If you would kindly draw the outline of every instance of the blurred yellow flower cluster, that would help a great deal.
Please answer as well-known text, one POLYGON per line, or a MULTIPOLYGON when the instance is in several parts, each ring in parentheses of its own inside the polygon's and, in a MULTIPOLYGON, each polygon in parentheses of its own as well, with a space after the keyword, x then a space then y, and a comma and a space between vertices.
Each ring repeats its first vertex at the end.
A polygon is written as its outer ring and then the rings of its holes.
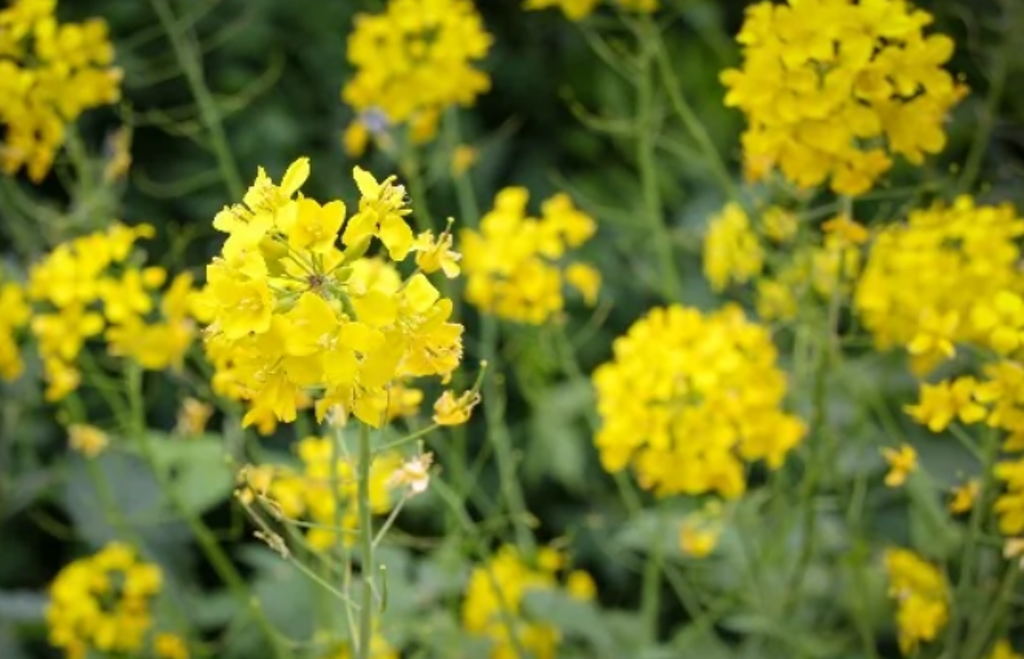
POLYGON ((893 225, 882 231, 873 245, 855 293, 854 304, 866 328, 872 333, 876 346, 882 350, 898 346, 907 347, 917 372, 925 372, 956 354, 955 343, 970 342, 1006 355, 1019 353, 1024 335, 1024 280, 1019 275, 1020 248, 1016 242, 1024 232, 1024 222, 1010 205, 976 206, 972 198, 961 195, 952 205, 912 211, 906 224, 893 225))
POLYGON ((600 273, 592 266, 579 262, 563 263, 568 251, 588 241, 596 232, 596 224, 592 218, 575 207, 567 194, 559 193, 542 202, 540 219, 526 216, 529 192, 520 186, 502 189, 496 196, 493 209, 482 218, 479 231, 466 228, 460 235, 467 278, 466 299, 481 310, 510 320, 541 325, 564 309, 563 282, 580 292, 585 302, 591 306, 596 302, 601 282, 600 273))
MULTIPOLYGON (((559 8, 567 18, 573 21, 579 21, 590 15, 602 0, 526 0, 524 7, 528 10, 536 10, 554 7, 559 8)), ((659 7, 659 0, 615 0, 616 4, 624 10, 641 13, 654 13, 659 7)))
POLYGON ((745 319, 742 310, 733 305, 707 315, 696 309, 676 305, 652 310, 613 343, 614 359, 595 370, 593 377, 602 425, 594 440, 606 471, 616 472, 632 465, 643 488, 654 490, 658 495, 718 493, 726 497, 737 497, 745 491, 746 463, 762 460, 773 470, 782 465, 788 453, 805 437, 805 424, 780 408, 787 389, 785 374, 776 366, 777 352, 766 329, 745 319))
POLYGON ((31 320, 31 330, 38 343, 48 384, 46 400, 59 400, 78 387, 81 377, 75 361, 87 340, 104 332, 110 354, 131 359, 147 369, 159 370, 179 366, 196 332, 190 316, 190 300, 193 293, 191 276, 186 273, 179 275, 161 292, 168 273, 161 267, 141 267, 133 263, 133 249, 137 239, 153 237, 153 228, 147 225, 131 227, 115 223, 110 228, 60 244, 32 267, 29 274, 28 295, 37 306, 31 320), (158 311, 159 319, 150 318, 158 311))
MULTIPOLYGON (((394 649, 382 635, 376 633, 371 637, 370 659, 400 659, 400 655, 398 651, 394 649)), ((353 654, 349 648, 349 644, 345 643, 334 652, 323 656, 321 659, 353 659, 353 654)))
POLYGON ((516 645, 537 659, 554 659, 561 639, 558 629, 553 624, 528 619, 523 600, 529 591, 549 591, 563 589, 572 597, 581 600, 592 600, 596 595, 596 585, 588 573, 581 570, 569 571, 562 583, 558 575, 565 570, 566 557, 556 549, 545 547, 538 549, 534 565, 528 564, 513 545, 503 545, 486 564, 475 568, 471 573, 462 607, 463 627, 472 634, 488 638, 491 642, 490 659, 513 659, 517 656, 516 645), (513 632, 518 643, 513 642, 513 632))
POLYGON ((117 543, 111 543, 94 555, 70 563, 59 572, 50 586, 50 602, 46 611, 50 644, 63 649, 68 659, 85 659, 92 649, 104 653, 136 656, 145 644, 146 636, 152 625, 150 607, 151 599, 161 591, 162 573, 157 566, 140 561, 130 547, 117 543))
POLYGON ((270 416, 285 422, 293 421, 304 394, 315 391, 317 415, 322 420, 333 407, 377 428, 387 420, 387 409, 400 400, 394 387, 411 377, 438 376, 446 380, 462 360, 462 326, 449 321, 453 306, 430 282, 426 275, 442 269, 449 258, 450 235, 416 237, 404 219, 409 213, 404 189, 389 178, 381 182, 357 167, 354 174, 361 196, 355 212, 346 219, 346 205, 339 199, 323 204, 297 193, 310 172, 308 159, 301 158, 291 165, 278 186, 260 169, 242 204, 225 208, 214 218, 214 227, 228 234, 221 253, 207 268, 207 284, 198 307, 207 327, 207 351, 218 371, 214 385, 250 402, 251 408, 242 421, 247 427, 270 416), (393 267, 376 265, 363 258, 376 240, 392 262, 400 263, 415 251, 418 270, 404 280, 393 267))
POLYGON ((0 309, 4 310, 0 318, 0 379, 7 380, 13 380, 20 376, 24 369, 24 365, 19 348, 17 337, 18 331, 27 324, 31 315, 31 311, 26 301, 24 289, 15 282, 0 280, 0 309))
POLYGON ((107 23, 101 19, 92 19, 82 23, 58 23, 55 14, 57 0, 15 0, 10 6, 0 11, 0 123, 6 126, 5 140, 0 146, 0 170, 11 175, 23 167, 34 182, 42 180, 50 170, 57 151, 64 142, 66 125, 73 122, 86 110, 116 102, 120 95, 121 70, 113 67, 114 51, 108 37, 107 23))
POLYGON ((835 294, 847 294, 861 267, 861 245, 867 241, 869 232, 861 225, 842 214, 823 223, 820 232, 804 233, 803 243, 792 245, 798 234, 798 217, 792 212, 774 205, 763 209, 755 225, 738 204, 729 203, 712 219, 705 237, 703 253, 705 275, 714 290, 720 291, 732 284, 745 284, 754 280, 758 315, 765 321, 781 320, 788 321, 796 317, 801 297, 809 291, 827 300, 835 294))
POLYGON ((728 89, 724 104, 742 109, 750 124, 742 137, 746 174, 759 181, 777 166, 788 180, 804 189, 829 181, 834 192, 855 196, 868 191, 893 165, 892 155, 901 155, 913 164, 921 164, 925 155, 941 152, 946 141, 942 125, 950 108, 967 93, 943 67, 953 54, 954 42, 944 35, 923 35, 923 28, 932 22, 932 16, 902 0, 790 0, 784 4, 761 2, 748 8, 746 20, 737 38, 743 52, 742 68, 723 71, 721 80, 728 89))
POLYGON ((455 105, 471 106, 478 95, 490 89, 490 78, 474 66, 487 55, 493 40, 471 0, 389 0, 385 11, 378 14, 358 14, 348 40, 348 60, 356 69, 342 91, 342 100, 355 109, 360 116, 349 125, 345 137, 346 150, 354 157, 362 153, 371 133, 382 130, 389 124, 409 124, 412 142, 423 143, 435 137, 441 113, 448 107, 455 105))
MULTIPOLYGON (((297 452, 301 462, 301 471, 284 466, 264 465, 246 468, 241 475, 244 485, 239 494, 244 502, 250 503, 258 497, 279 516, 289 520, 308 519, 315 524, 306 532, 309 543, 315 548, 325 549, 336 545, 336 520, 340 519, 343 534, 351 534, 358 526, 356 463, 349 457, 339 451, 335 456, 331 438, 309 436, 297 443, 297 452), (336 501, 344 502, 344 510, 336 511, 336 501)), ((401 470, 401 456, 393 452, 387 452, 376 456, 370 468, 369 505, 373 514, 385 514, 391 510, 393 505, 391 494, 395 474, 401 470)), ((351 535, 347 540, 354 540, 355 536, 351 535)))
POLYGON ((916 652, 921 642, 931 642, 947 623, 949 610, 949 589, 945 576, 937 567, 919 557, 910 550, 895 548, 887 551, 884 558, 889 584, 889 596, 896 602, 897 612, 898 643, 903 654, 910 655, 916 652))

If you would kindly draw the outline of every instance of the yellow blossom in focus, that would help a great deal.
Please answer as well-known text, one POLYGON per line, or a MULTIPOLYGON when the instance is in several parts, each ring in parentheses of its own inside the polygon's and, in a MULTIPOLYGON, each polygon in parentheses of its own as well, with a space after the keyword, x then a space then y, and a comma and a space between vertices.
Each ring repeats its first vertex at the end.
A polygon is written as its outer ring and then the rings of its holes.
POLYGON ((761 273, 764 263, 764 253, 753 230, 746 214, 738 204, 730 203, 725 206, 721 213, 712 218, 704 242, 704 274, 714 290, 720 291, 726 288, 730 282, 745 283, 761 273))
MULTIPOLYGON (((446 108, 457 105, 467 107, 472 106, 478 96, 490 89, 490 77, 475 67, 488 54, 493 40, 471 0, 389 0, 383 12, 375 14, 358 13, 347 43, 347 58, 356 70, 342 90, 342 100, 363 116, 372 113, 382 115, 373 123, 410 124, 410 138, 417 143, 429 142, 435 136, 439 117, 446 108)), ((353 156, 359 155, 365 147, 369 134, 377 126, 355 129, 350 126, 345 135, 346 150, 353 156)))
POLYGON ((84 455, 89 458, 93 458, 97 456, 105 450, 109 442, 107 435, 101 430, 93 426, 84 424, 73 424, 68 428, 69 438, 69 446, 74 450, 84 455))
POLYGON ((163 632, 155 635, 153 642, 153 650, 157 657, 161 659, 189 659, 190 655, 187 643, 184 638, 175 634, 163 632))
POLYGON ((249 402, 244 426, 294 421, 311 393, 319 421, 331 410, 338 410, 338 418, 354 417, 376 428, 419 403, 415 394, 404 394, 400 386, 412 378, 436 376, 445 381, 462 361, 462 326, 451 321, 454 305, 425 276, 435 268, 457 275, 451 267, 459 258, 446 231, 436 242, 431 235, 417 241, 405 218, 411 213, 405 191, 393 176, 380 180, 357 166, 352 173, 361 196, 353 214, 346 218, 346 205, 338 199, 322 205, 298 192, 310 173, 309 160, 301 157, 291 164, 278 185, 261 168, 241 204, 225 207, 214 219, 214 227, 228 235, 220 255, 207 267, 207 288, 193 300, 207 325, 205 351, 216 369, 212 385, 216 393, 249 402), (404 279, 395 266, 415 251, 420 269, 404 279), (384 249, 388 259, 364 257, 376 240, 384 249))
POLYGON ((949 587, 944 574, 935 566, 919 557, 907 549, 889 549, 885 555, 885 565, 889 583, 889 595, 897 604, 896 620, 900 650, 905 655, 914 654, 921 643, 933 641, 948 621, 949 607, 949 587))
POLYGON ((15 174, 24 167, 30 179, 37 183, 47 175, 58 151, 65 141, 67 126, 73 123, 87 110, 117 102, 120 97, 121 70, 113 66, 114 54, 105 20, 95 18, 79 23, 58 23, 56 15, 56 0, 15 0, 6 9, 0 9, 0 122, 5 128, 4 140, 0 145, 0 170, 9 175, 15 174))
POLYGON ((472 635, 485 637, 491 641, 490 659, 504 659, 515 656, 514 648, 518 646, 538 659, 554 659, 561 641, 561 635, 556 627, 543 621, 527 619, 523 604, 524 597, 531 591, 548 591, 562 589, 575 598, 583 600, 592 599, 596 593, 596 588, 589 574, 578 570, 569 573, 563 586, 557 576, 564 563, 564 556, 549 547, 539 549, 537 565, 529 565, 514 546, 506 545, 500 548, 485 565, 476 567, 471 573, 462 606, 462 620, 464 629, 472 635), (513 642, 506 620, 509 616, 515 623, 513 627, 517 642, 513 642))
POLYGON ((136 656, 142 651, 147 634, 153 622, 150 612, 150 602, 161 590, 162 576, 158 566, 138 560, 131 548, 119 543, 111 543, 94 555, 74 561, 62 568, 49 587, 50 601, 45 611, 50 644, 63 650, 67 659, 79 659, 92 651, 101 654, 136 656))
POLYGON ((915 472, 918 466, 916 449, 904 443, 896 449, 888 448, 882 448, 882 455, 890 467, 885 479, 886 486, 894 488, 902 486, 911 472, 915 472))
POLYGON ((949 503, 948 508, 951 513, 955 515, 961 515, 967 513, 972 509, 980 491, 980 482, 976 479, 970 479, 961 485, 952 489, 952 497, 949 503))
POLYGON ((501 190, 496 197, 493 209, 482 218, 479 231, 468 229, 460 232, 464 271, 468 278, 465 294, 470 303, 482 310, 510 320, 532 324, 543 324, 564 309, 563 282, 580 291, 587 303, 595 302, 600 284, 600 274, 592 267, 566 260, 567 253, 588 241, 597 230, 594 220, 575 206, 568 195, 558 193, 541 203, 541 218, 527 217, 526 212, 530 194, 524 187, 511 187, 501 190))
POLYGON ((737 40, 742 50, 742 66, 722 72, 721 78, 728 91, 724 105, 741 109, 749 122, 742 138, 745 169, 749 178, 760 181, 776 168, 797 187, 808 188, 827 182, 839 194, 858 195, 868 191, 893 166, 893 156, 899 155, 919 166, 926 155, 941 152, 947 140, 942 126, 949 111, 967 92, 943 67, 953 54, 954 42, 943 34, 924 35, 923 28, 932 22, 932 16, 900 0, 789 0, 783 3, 764 1, 750 6, 737 40))
POLYGON ((776 365, 777 353, 767 329, 746 319, 739 307, 729 306, 708 315, 696 309, 676 305, 652 310, 613 343, 613 360, 598 367, 593 374, 601 425, 594 439, 604 469, 614 473, 631 466, 643 488, 653 490, 657 495, 717 493, 733 499, 746 491, 746 464, 762 461, 771 469, 780 468, 789 452, 805 437, 805 423, 781 409, 787 388, 786 377, 776 365))

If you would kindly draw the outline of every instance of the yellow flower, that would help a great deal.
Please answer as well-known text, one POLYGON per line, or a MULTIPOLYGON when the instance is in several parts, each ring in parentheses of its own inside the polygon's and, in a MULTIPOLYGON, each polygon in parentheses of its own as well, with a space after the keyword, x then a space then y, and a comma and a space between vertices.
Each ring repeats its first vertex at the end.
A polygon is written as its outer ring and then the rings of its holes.
POLYGON ((763 212, 761 219, 762 231, 772 241, 778 243, 787 243, 795 236, 799 227, 797 215, 791 211, 775 206, 771 206, 763 212))
POLYGON ((933 432, 940 432, 947 428, 952 421, 958 419, 965 424, 977 423, 985 419, 988 414, 987 409, 977 401, 981 388, 973 377, 961 377, 951 381, 942 381, 934 385, 922 383, 920 391, 920 404, 904 407, 905 411, 917 422, 928 427, 933 432))
POLYGON ((738 204, 732 203, 726 205, 720 214, 712 218, 704 243, 704 273, 714 290, 720 291, 727 287, 730 282, 744 283, 761 274, 764 262, 764 253, 750 225, 748 217, 738 204))
POLYGON ((105 450, 109 442, 107 435, 101 430, 93 426, 84 424, 73 424, 68 428, 69 436, 69 446, 74 450, 84 455, 89 458, 93 458, 97 456, 105 450))
POLYGON ((468 171, 476 162, 479 156, 479 152, 475 147, 464 144, 460 144, 453 150, 451 158, 451 172, 453 177, 459 177, 468 171))
POLYGON ((906 223, 889 226, 880 232, 874 241, 854 296, 854 307, 880 350, 903 346, 914 355, 920 371, 930 370, 956 353, 956 343, 966 343, 1012 351, 1016 337, 1015 301, 1024 291, 1018 268, 1021 254, 1017 239, 1024 234, 1024 223, 1010 205, 977 207, 971 197, 961 196, 948 206, 939 205, 911 212, 906 223))
POLYGON ((434 456, 430 453, 425 453, 404 462, 391 478, 391 484, 408 487, 409 495, 413 496, 425 492, 429 486, 430 475, 429 471, 434 456))
POLYGON ((948 621, 949 589, 945 576, 934 566, 907 549, 889 549, 885 555, 885 565, 889 581, 889 595, 897 604, 896 619, 899 645, 902 653, 908 655, 915 653, 921 642, 933 641, 948 621))
POLYGON ((29 178, 35 182, 41 181, 47 174, 66 137, 66 126, 73 123, 87 110, 117 102, 120 96, 121 70, 112 66, 114 54, 106 23, 101 19, 91 19, 81 23, 57 23, 55 0, 17 0, 0 12, 0 122, 5 128, 4 142, 0 146, 0 170, 9 175, 15 174, 24 167, 29 178))
POLYGON ((777 354, 766 328, 747 321, 739 307, 731 306, 710 314, 678 305, 654 309, 613 342, 613 360, 596 368, 593 377, 601 426, 594 439, 604 468, 613 473, 632 466, 643 488, 653 490, 657 495, 718 493, 726 497, 737 497, 745 491, 746 464, 763 460, 770 469, 777 469, 807 432, 803 422, 781 410, 787 387, 785 376, 775 364, 777 354))
POLYGON ((992 652, 988 655, 987 659, 1024 659, 1024 655, 1015 651, 1009 640, 1005 639, 1000 639, 993 647, 992 652))
POLYGON ((431 231, 422 232, 417 238, 412 248, 416 255, 415 259, 417 267, 428 275, 441 270, 447 278, 455 278, 462 272, 458 262, 461 258, 460 254, 452 249, 453 241, 451 233, 446 230, 436 241, 431 231))
POLYGON ((480 394, 473 390, 467 391, 457 397, 451 390, 446 390, 439 399, 435 402, 433 419, 436 424, 447 426, 462 425, 468 421, 473 409, 481 400, 480 394))
POLYGON ((980 487, 980 482, 976 479, 970 479, 961 485, 952 489, 952 497, 949 504, 949 510, 952 514, 959 515, 969 512, 973 507, 979 493, 980 487))
POLYGON ((720 533, 720 529, 712 527, 703 527, 693 523, 684 523, 680 531, 680 547, 685 554, 696 558, 704 558, 712 553, 717 545, 720 533))
POLYGON ((183 400, 178 412, 175 430, 177 434, 187 437, 199 435, 205 430, 206 425, 215 410, 212 406, 195 398, 188 397, 183 400))
POLYGON ((799 188, 809 188, 828 181, 835 193, 861 195, 892 167, 893 155, 901 155, 913 164, 921 164, 925 155, 939 153, 946 144, 942 125, 950 108, 967 93, 942 67, 953 54, 954 42, 944 35, 924 35, 922 28, 933 20, 929 14, 900 1, 857 2, 853 0, 789 0, 785 3, 761 2, 748 7, 746 21, 736 38, 742 49, 742 67, 724 71, 720 77, 728 90, 724 105, 741 109, 749 122, 741 139, 747 176, 760 181, 776 168, 799 188))
MULTIPOLYGON (((362 115, 379 114, 386 124, 409 124, 411 139, 418 144, 434 138, 441 112, 452 105, 472 106, 477 96, 489 90, 490 80, 487 74, 477 69, 476 65, 487 55, 493 40, 484 28, 481 18, 470 0, 389 0, 384 11, 377 14, 358 14, 347 44, 347 58, 356 70, 342 90, 341 99, 362 115)), ((375 127, 353 128, 364 121, 356 120, 345 132, 346 151, 353 156, 360 155, 375 127)))
POLYGON ((153 641, 153 650, 157 657, 161 659, 189 659, 190 655, 187 643, 181 636, 174 634, 164 632, 156 635, 153 641))
POLYGON ((588 304, 595 303, 600 283, 600 274, 593 267, 565 260, 566 252, 587 242, 597 230, 593 219, 575 207, 568 195, 556 194, 542 203, 541 218, 526 217, 529 194, 525 188, 511 187, 500 191, 494 200, 494 208, 481 219, 480 230, 464 230, 461 234, 464 270, 468 278, 465 295, 467 300, 479 309, 510 320, 533 324, 543 324, 564 309, 563 281, 579 290, 588 304))
POLYGON ((554 659, 562 638, 556 627, 543 621, 527 619, 523 604, 524 597, 531 592, 563 589, 577 599, 592 599, 596 594, 596 587, 588 574, 579 570, 570 572, 563 587, 556 576, 563 563, 561 554, 547 547, 540 549, 536 566, 526 563, 514 546, 506 545, 500 548, 485 565, 478 566, 471 572, 462 606, 462 621, 464 629, 472 635, 486 638, 491 641, 490 659, 503 659, 514 656, 516 646, 538 658, 554 659), (512 631, 506 621, 510 618, 513 622, 512 631), (559 560, 539 560, 545 556, 559 560), (510 636, 516 634, 516 643, 510 636))
POLYGON ((112 542, 95 555, 77 560, 63 567, 50 585, 50 601, 45 612, 51 645, 63 650, 67 659, 79 659, 93 649, 98 654, 137 656, 142 652, 146 636, 152 626, 150 603, 161 590, 162 576, 158 566, 139 561, 130 547, 112 542))
POLYGON ((890 469, 885 478, 886 486, 893 488, 902 486, 910 473, 915 472, 918 466, 916 449, 906 444, 902 444, 897 449, 883 448, 882 453, 890 469))
MULTIPOLYGON (((599 0, 525 0, 524 8, 528 10, 536 10, 554 7, 558 7, 569 20, 579 21, 590 15, 601 1, 599 0)), ((659 7, 659 0, 615 0, 615 4, 627 11, 642 13, 654 13, 659 7)))
POLYGON ((26 302, 24 290, 21 286, 13 282, 6 282, 0 279, 0 309, 3 309, 3 314, 0 318, 0 379, 7 380, 13 380, 20 376, 24 369, 24 365, 17 342, 17 332, 28 323, 31 316, 31 310, 26 302))

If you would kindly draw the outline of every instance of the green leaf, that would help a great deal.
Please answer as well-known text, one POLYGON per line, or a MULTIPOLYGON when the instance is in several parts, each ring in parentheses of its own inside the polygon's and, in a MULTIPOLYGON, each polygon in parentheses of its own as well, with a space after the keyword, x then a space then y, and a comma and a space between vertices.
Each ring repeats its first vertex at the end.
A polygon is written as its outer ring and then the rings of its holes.
POLYGON ((201 514, 225 500, 232 492, 234 476, 227 460, 223 442, 219 436, 203 435, 189 439, 174 438, 161 433, 153 436, 150 441, 157 466, 170 481, 175 494, 193 514, 201 514))
POLYGON ((587 458, 591 448, 581 421, 593 405, 593 392, 587 382, 571 382, 548 388, 539 399, 531 424, 531 442, 524 464, 524 476, 534 483, 545 477, 551 477, 571 491, 578 493, 585 489, 587 458))

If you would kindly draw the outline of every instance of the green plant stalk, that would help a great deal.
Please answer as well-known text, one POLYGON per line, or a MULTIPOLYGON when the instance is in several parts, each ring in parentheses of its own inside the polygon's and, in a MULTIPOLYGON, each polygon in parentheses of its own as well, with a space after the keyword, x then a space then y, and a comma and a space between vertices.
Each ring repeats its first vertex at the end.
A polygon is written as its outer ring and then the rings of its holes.
POLYGON ((732 202, 741 203, 739 191, 715 146, 706 128, 682 93, 682 88, 660 34, 656 29, 649 29, 648 33, 652 35, 651 44, 655 50, 658 65, 671 106, 704 156, 727 198, 732 202))
POLYGON ((976 634, 969 633, 965 647, 965 652, 963 656, 969 657, 982 656, 982 652, 1003 615, 1007 606, 1011 600, 1017 586, 1021 572, 1021 567, 1015 561, 1019 559, 1015 559, 1007 566, 997 598, 978 628, 976 634))
POLYGON ((373 629, 373 589, 374 553, 372 519, 370 507, 370 469, 373 458, 369 429, 366 425, 361 423, 359 427, 358 446, 358 488, 357 492, 359 523, 359 543, 362 578, 362 585, 359 616, 359 628, 358 659, 370 659, 373 629))
POLYGON ((410 145, 402 165, 405 177, 408 183, 409 194, 413 207, 412 218, 416 231, 424 231, 435 227, 433 219, 427 200, 426 188, 421 169, 421 162, 416 146, 410 145))
POLYGON ((958 652, 962 641, 960 628, 965 619, 965 611, 972 585, 978 547, 984 521, 988 507, 987 503, 995 483, 993 468, 998 457, 1000 446, 997 433, 991 429, 983 439, 982 454, 983 458, 981 466, 983 475, 968 524, 968 532, 961 557, 961 569, 953 600, 954 604, 948 628, 948 657, 957 658, 961 656, 958 652))
POLYGON ((195 537, 203 554, 219 577, 229 588, 233 594, 249 611, 251 616, 267 639, 277 659, 290 659, 291 653, 280 641, 256 600, 250 596, 246 583, 218 542, 215 535, 207 525, 184 504, 174 489, 167 476, 159 466, 151 444, 151 439, 145 427, 142 393, 142 371, 138 364, 127 362, 125 375, 132 426, 129 433, 134 436, 141 454, 176 513, 184 520, 195 537))
POLYGON ((653 543, 644 566, 641 596, 641 615, 643 620, 646 639, 650 646, 655 646, 658 641, 658 631, 663 553, 662 543, 663 519, 659 510, 653 543))
POLYGON ((968 193, 975 182, 978 176, 984 155, 992 135, 1000 101, 1004 92, 1010 66, 1008 48, 1009 41, 1004 39, 1004 43, 995 56, 994 72, 990 80, 990 85, 986 96, 982 118, 979 121, 968 151, 960 179, 957 186, 960 193, 968 193))
POLYGON ((676 266, 672 245, 672 237, 664 218, 657 178, 657 169, 655 161, 654 126, 655 113, 654 102, 654 64, 651 44, 656 32, 651 21, 647 20, 641 25, 639 51, 639 74, 637 108, 638 137, 636 154, 641 182, 644 212, 659 265, 662 293, 666 300, 677 302, 681 300, 680 278, 676 266))
POLYGON ((230 148, 216 104, 205 82, 199 58, 191 44, 185 39, 167 0, 150 0, 162 26, 168 37, 175 56, 184 73, 191 92, 196 100, 202 122, 210 136, 211 145, 227 192, 232 199, 240 199, 245 189, 240 176, 238 167, 230 148))
POLYGON ((488 439, 492 444, 498 464, 500 486, 513 523, 518 548, 531 557, 535 550, 535 541, 527 522, 528 516, 523 493, 518 478, 511 438, 504 416, 505 408, 504 394, 494 374, 501 372, 497 359, 497 350, 499 335, 499 328, 496 318, 489 314, 481 314, 481 338, 483 358, 487 363, 493 374, 485 377, 482 387, 483 391, 483 403, 488 439))
POLYGON ((341 426, 336 426, 331 448, 331 465, 330 470, 332 485, 332 495, 334 499, 333 521, 336 538, 336 546, 340 559, 344 561, 344 573, 343 586, 346 605, 345 617, 346 630, 351 644, 356 637, 356 627, 353 617, 353 607, 347 603, 353 601, 351 594, 351 581, 348 577, 351 573, 351 557, 349 549, 346 545, 343 523, 343 503, 340 491, 340 483, 339 462, 342 458, 341 451, 344 443, 341 426))

